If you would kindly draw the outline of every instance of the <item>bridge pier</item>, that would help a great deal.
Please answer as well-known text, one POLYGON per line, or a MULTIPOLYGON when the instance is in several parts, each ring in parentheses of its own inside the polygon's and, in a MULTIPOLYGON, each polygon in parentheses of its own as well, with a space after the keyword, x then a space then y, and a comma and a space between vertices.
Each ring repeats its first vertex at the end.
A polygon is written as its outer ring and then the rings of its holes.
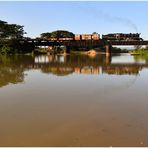
POLYGON ((67 46, 64 46, 64 55, 68 54, 67 53, 67 46))
POLYGON ((47 50, 47 54, 51 54, 53 50, 53 46, 48 46, 47 50))
POLYGON ((106 56, 105 61, 106 65, 110 65, 111 63, 112 57, 110 56, 106 56))
POLYGON ((70 47, 68 46, 64 46, 64 55, 68 54, 69 52, 70 54, 70 47))
POLYGON ((111 54, 111 46, 110 45, 106 45, 105 47, 106 51, 106 56, 110 56, 111 54))

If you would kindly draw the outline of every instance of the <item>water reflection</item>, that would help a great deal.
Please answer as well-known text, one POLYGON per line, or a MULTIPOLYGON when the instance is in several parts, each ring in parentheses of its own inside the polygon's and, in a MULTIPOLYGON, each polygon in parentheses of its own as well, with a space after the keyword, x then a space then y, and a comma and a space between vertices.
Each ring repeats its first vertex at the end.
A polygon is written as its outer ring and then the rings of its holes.
POLYGON ((29 69, 30 65, 32 65, 33 61, 34 61, 32 57, 26 56, 11 56, 1 55, 0 58, 0 87, 4 86, 10 83, 14 84, 23 82, 24 80, 24 75, 25 77, 24 72, 25 70, 29 69))
POLYGON ((99 55, 95 57, 91 57, 84 55, 86 56, 82 56, 78 55, 80 56, 41 56, 35 57, 35 63, 41 65, 39 64, 43 64, 41 70, 46 73, 52 73, 60 76, 61 75, 67 75, 72 73, 83 74, 107 74, 126 75, 124 74, 133 75, 137 75, 142 68, 146 66, 145 64, 141 65, 142 64, 135 62, 132 56, 125 56, 121 63, 120 62, 112 62, 112 60, 114 61, 114 58, 119 59, 123 57, 123 56, 117 56, 107 57, 104 55, 99 55), (127 62, 127 58, 128 57, 128 59, 133 60, 133 62, 132 63, 128 61, 127 62), (48 67, 47 65, 48 62, 48 67))
POLYGON ((47 56, 0 56, 0 115, 1 119, 0 134, 0 146, 41 146, 94 146, 147 146, 148 128, 147 108, 148 104, 147 98, 148 94, 148 81, 147 77, 148 73, 146 60, 139 58, 138 59, 129 55, 118 55, 110 57, 105 57, 105 55, 98 55, 95 57, 73 55, 63 56, 47 56), (12 83, 14 85, 7 85, 12 83))
POLYGON ((30 56, 1 56, 0 59, 0 87, 6 85, 10 83, 16 84, 24 81, 24 71, 31 69, 39 69, 44 73, 51 73, 58 76, 64 76, 75 73, 78 74, 105 74, 126 75, 138 75, 139 73, 142 69, 143 68, 148 66, 147 61, 147 60, 142 57, 142 59, 137 57, 133 57, 128 55, 122 55, 106 57, 105 55, 98 55, 94 57, 90 57, 85 55, 66 55, 68 56, 58 55, 54 56, 48 55, 42 55, 38 56, 34 56, 36 57, 30 56))

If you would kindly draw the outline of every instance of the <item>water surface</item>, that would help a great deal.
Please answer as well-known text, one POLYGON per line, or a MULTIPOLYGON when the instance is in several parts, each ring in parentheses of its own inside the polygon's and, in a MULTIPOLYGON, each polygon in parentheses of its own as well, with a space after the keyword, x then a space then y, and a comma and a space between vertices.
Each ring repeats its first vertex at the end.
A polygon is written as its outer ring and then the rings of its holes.
POLYGON ((107 57, 104 55, 98 55, 95 57, 70 55, 66 56, 1 56, 0 59, 0 140, 0 146, 148 146, 147 136, 148 137, 148 87, 148 60, 144 58, 138 58, 126 54, 107 57))

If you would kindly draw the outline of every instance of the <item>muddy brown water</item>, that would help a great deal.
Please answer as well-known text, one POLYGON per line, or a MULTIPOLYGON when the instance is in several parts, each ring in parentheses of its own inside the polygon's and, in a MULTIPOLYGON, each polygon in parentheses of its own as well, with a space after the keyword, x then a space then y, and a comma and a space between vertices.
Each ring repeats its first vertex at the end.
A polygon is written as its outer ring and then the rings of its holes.
POLYGON ((127 54, 108 57, 104 55, 98 55, 94 57, 84 56, 76 56, 72 55, 64 56, 17 56, 1 56, 0 59, 0 146, 108 146, 148 146, 148 60, 143 57, 134 57, 127 54))

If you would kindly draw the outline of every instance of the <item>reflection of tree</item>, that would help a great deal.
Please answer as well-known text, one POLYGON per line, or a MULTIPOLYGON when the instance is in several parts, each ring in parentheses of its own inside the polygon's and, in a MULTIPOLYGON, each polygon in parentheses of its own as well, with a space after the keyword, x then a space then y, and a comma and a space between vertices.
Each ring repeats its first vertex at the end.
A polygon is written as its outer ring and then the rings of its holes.
MULTIPOLYGON (((17 84, 15 83, 20 83, 24 81, 24 70, 30 65, 25 65, 25 61, 23 57, 24 56, 7 56, 1 55, 0 58, 0 87, 7 85, 10 83, 17 84)), ((28 59, 27 57, 26 61, 28 59)))
POLYGON ((126 65, 128 66, 109 66, 103 67, 103 72, 107 73, 108 74, 114 74, 121 75, 125 74, 132 75, 136 75, 140 72, 138 71, 141 70, 141 67, 137 66, 130 66, 126 65))
MULTIPOLYGON (((64 56, 64 60, 61 64, 60 58, 61 60, 60 56, 55 56, 57 57, 51 56, 49 56, 44 59, 42 56, 41 61, 42 64, 44 60, 46 64, 46 59, 50 59, 49 60, 48 66, 47 64, 42 65, 41 70, 45 73, 52 73, 59 76, 62 76, 70 74, 74 72, 78 73, 93 74, 93 72, 98 73, 98 68, 99 64, 101 65, 106 63, 104 56, 98 56, 93 58, 85 55, 72 55, 70 56, 64 56)), ((36 58, 38 59, 40 58, 36 58)))
POLYGON ((84 56, 76 55, 78 56, 73 55, 65 56, 46 56, 41 58, 37 58, 37 60, 34 60, 34 57, 30 56, 6 56, 2 55, 4 56, 0 56, 0 87, 4 86, 10 83, 17 84, 15 83, 20 83, 24 81, 24 71, 30 69, 40 69, 42 73, 47 73, 47 74, 51 73, 58 76, 65 76, 73 73, 82 74, 98 74, 103 73, 119 75, 126 75, 124 74, 133 75, 137 75, 142 68, 147 65, 130 64, 111 64, 111 59, 108 59, 106 63, 106 57, 104 56, 99 55, 90 59, 88 56, 84 56))
POLYGON ((75 55, 71 56, 68 56, 66 60, 67 62, 68 63, 69 63, 74 66, 80 66, 78 67, 83 66, 91 66, 96 67, 100 65, 106 65, 106 56, 104 55, 98 55, 92 58, 92 57, 85 55, 75 55))
POLYGON ((42 72, 47 73, 51 73, 58 76, 63 76, 68 75, 72 73, 73 73, 73 69, 69 67, 42 67, 42 72))
POLYGON ((4 86, 10 83, 16 84, 17 83, 23 82, 24 77, 24 73, 23 73, 22 69, 20 69, 16 67, 17 68, 5 67, 1 67, 0 65, 0 87, 4 86))
POLYGON ((137 75, 142 68, 140 65, 132 64, 134 65, 128 64, 125 65, 119 64, 114 65, 110 63, 111 59, 107 59, 107 57, 100 55, 93 58, 91 58, 85 55, 85 56, 76 55, 72 55, 70 56, 64 56, 64 60, 61 64, 61 62, 59 57, 54 57, 48 56, 48 59, 50 59, 48 64, 43 64, 41 68, 42 72, 47 73, 52 73, 56 75, 66 75, 71 73, 84 74, 99 74, 103 72, 103 73, 121 75, 126 75, 124 74, 133 75, 137 75), (107 61, 109 62, 106 62, 107 61))
POLYGON ((145 61, 146 64, 148 64, 148 55, 146 54, 144 55, 138 55, 134 56, 134 60, 136 61, 140 61, 141 60, 145 61))

